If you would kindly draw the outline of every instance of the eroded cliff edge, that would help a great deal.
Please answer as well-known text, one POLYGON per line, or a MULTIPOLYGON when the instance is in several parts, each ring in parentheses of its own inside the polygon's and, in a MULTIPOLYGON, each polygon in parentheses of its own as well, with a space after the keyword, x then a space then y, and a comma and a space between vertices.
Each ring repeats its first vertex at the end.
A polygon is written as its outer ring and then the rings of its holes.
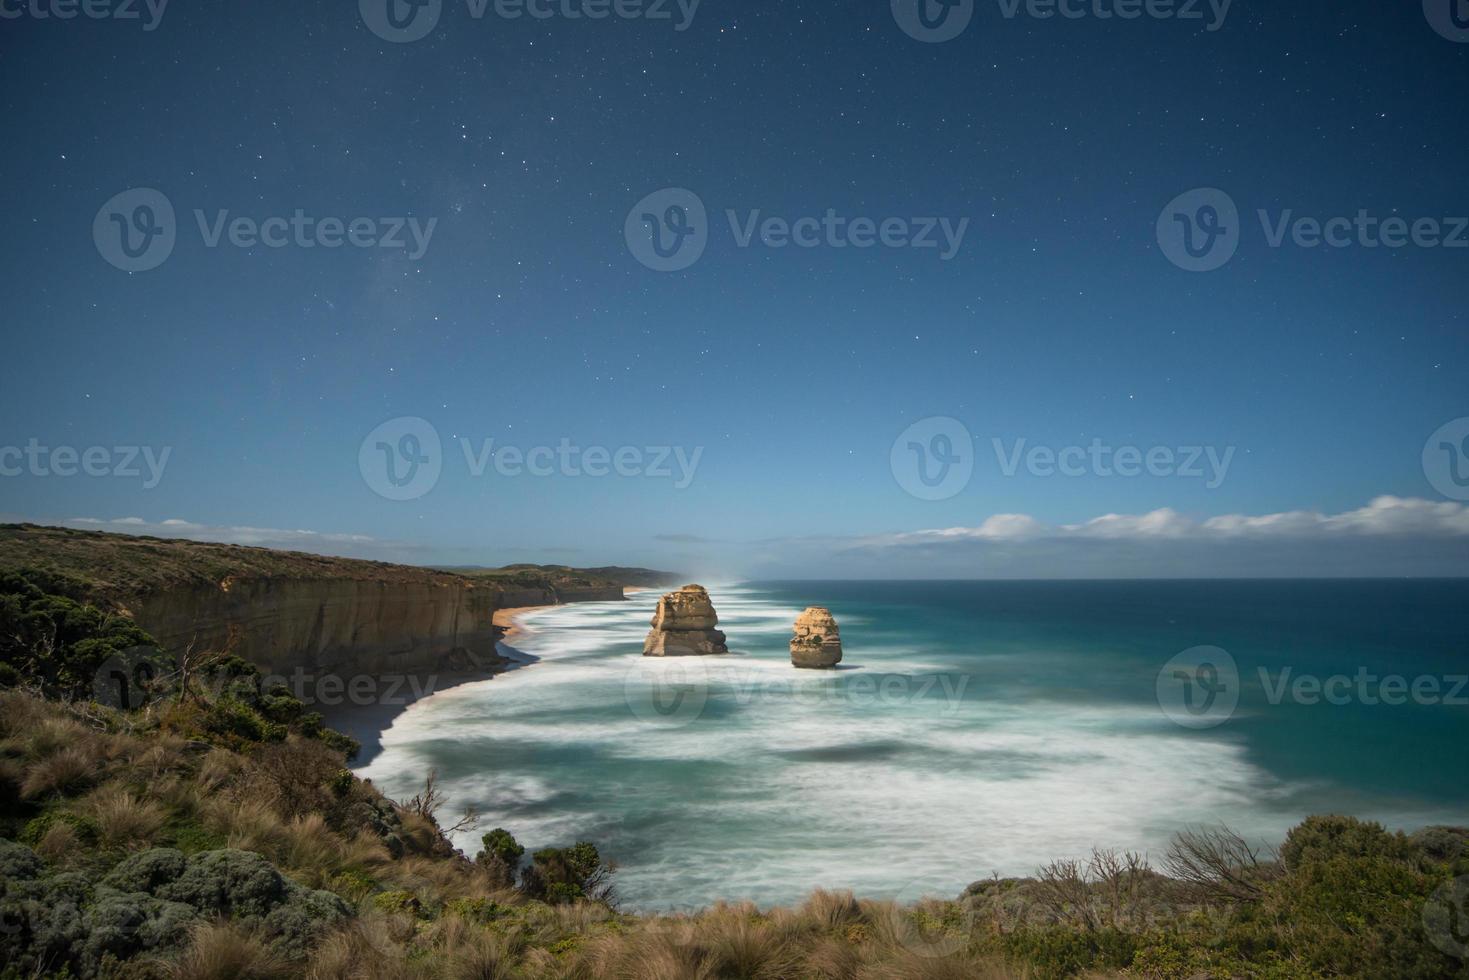
MULTIPOLYGON (((228 650, 272 673, 390 674, 417 671, 489 671, 504 662, 496 652, 495 611, 504 608, 624 598, 623 583, 557 566, 457 572, 224 544, 110 534, 30 525, 0 525, 0 571, 52 577, 58 590, 132 617, 170 652, 228 650)), ((661 573, 627 569, 652 577, 661 573)))

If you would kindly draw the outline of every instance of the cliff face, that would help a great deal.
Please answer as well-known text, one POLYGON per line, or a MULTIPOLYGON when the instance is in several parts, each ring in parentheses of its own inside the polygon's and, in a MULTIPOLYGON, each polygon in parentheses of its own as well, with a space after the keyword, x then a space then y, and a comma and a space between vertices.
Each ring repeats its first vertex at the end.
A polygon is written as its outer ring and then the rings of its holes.
POLYGON ((469 583, 267 579, 229 582, 223 587, 198 587, 172 590, 138 598, 129 607, 136 621, 170 651, 227 649, 270 672, 284 674, 299 667, 309 672, 388 674, 429 670, 468 670, 499 665, 493 616, 498 609, 572 602, 620 600, 624 593, 617 587, 568 590, 566 595, 551 589, 507 588, 469 583))
POLYGON ((497 629, 492 619, 498 609, 572 602, 621 600, 622 584, 558 571, 465 575, 415 567, 264 549, 28 526, 0 525, 0 570, 63 579, 75 597, 130 615, 170 653, 230 651, 272 674, 382 675, 421 672, 489 670, 506 662, 496 654, 497 629))
POLYGON ((284 674, 299 667, 308 672, 357 672, 375 674, 468 667, 496 662, 493 614, 501 605, 499 591, 469 586, 359 581, 246 580, 221 588, 184 588, 141 597, 130 606, 135 619, 169 651, 228 649, 269 672, 284 674))

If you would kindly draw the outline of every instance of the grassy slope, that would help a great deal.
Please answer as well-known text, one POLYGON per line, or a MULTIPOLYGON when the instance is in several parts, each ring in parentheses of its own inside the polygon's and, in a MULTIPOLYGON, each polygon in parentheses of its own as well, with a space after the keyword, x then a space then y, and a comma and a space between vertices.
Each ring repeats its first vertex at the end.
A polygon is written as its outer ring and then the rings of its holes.
POLYGON ((561 589, 642 584, 649 575, 665 579, 669 576, 642 569, 577 570, 559 566, 518 566, 502 570, 482 570, 469 575, 420 567, 226 544, 125 535, 30 525, 0 525, 0 571, 41 570, 80 583, 83 598, 105 604, 124 603, 128 597, 182 587, 216 585, 231 578, 336 579, 398 582, 512 584, 518 587, 561 589))

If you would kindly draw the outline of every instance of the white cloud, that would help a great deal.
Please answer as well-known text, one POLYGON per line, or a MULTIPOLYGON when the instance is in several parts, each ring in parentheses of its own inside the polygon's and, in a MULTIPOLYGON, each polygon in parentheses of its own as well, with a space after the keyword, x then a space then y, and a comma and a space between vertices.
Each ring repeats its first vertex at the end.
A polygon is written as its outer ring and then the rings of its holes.
POLYGON ((867 544, 909 544, 950 540, 1087 539, 1122 540, 1175 539, 1211 540, 1244 537, 1269 537, 1278 538, 1365 535, 1440 535, 1469 536, 1469 505, 1383 495, 1362 508, 1333 516, 1305 510, 1255 516, 1232 514, 1197 521, 1166 507, 1139 515, 1106 514, 1077 525, 1048 525, 1024 514, 994 515, 978 526, 915 531, 863 540, 867 544))
POLYGON ((114 529, 128 533, 226 543, 317 551, 324 551, 335 546, 365 545, 377 543, 373 537, 357 534, 326 533, 303 529, 290 530, 239 525, 227 526, 206 525, 172 517, 154 525, 138 517, 115 518, 110 520, 83 517, 63 521, 65 525, 101 530, 114 529))
POLYGON ((846 538, 772 541, 750 567, 751 577, 843 576, 877 578, 1024 578, 1438 576, 1469 576, 1469 505, 1382 495, 1359 509, 1333 514, 1302 510, 1259 515, 1231 514, 1203 518, 1166 508, 1136 515, 1108 514, 1074 524, 1048 524, 1026 514, 997 514, 975 525, 846 538))

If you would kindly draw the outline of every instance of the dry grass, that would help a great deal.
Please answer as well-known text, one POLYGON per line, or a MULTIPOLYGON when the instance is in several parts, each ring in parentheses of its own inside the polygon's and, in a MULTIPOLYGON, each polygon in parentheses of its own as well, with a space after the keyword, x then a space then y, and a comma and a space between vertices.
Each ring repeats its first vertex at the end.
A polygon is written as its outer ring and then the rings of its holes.
POLYGON ((205 923, 191 930, 189 944, 178 958, 169 964, 168 973, 172 980, 284 980, 296 973, 290 965, 273 954, 267 946, 249 932, 229 923, 205 923))
POLYGON ((521 948, 513 936, 500 935, 481 928, 470 926, 459 919, 449 919, 441 947, 442 976, 447 980, 506 980, 515 974, 521 948))
POLYGON ((383 940, 388 933, 380 916, 366 915, 327 936, 314 951, 304 970, 307 980, 409 980, 422 973, 409 966, 407 946, 383 940))
POLYGON ((850 891, 828 891, 817 888, 808 898, 798 911, 801 916, 815 924, 817 928, 828 931, 841 930, 863 921, 865 917, 862 908, 850 891))
POLYGON ((186 767, 185 747, 187 742, 176 735, 161 733, 154 738, 144 741, 124 737, 122 740, 127 751, 127 759, 137 778, 153 782, 183 771, 186 767))
POLYGON ((268 804, 257 800, 238 801, 222 796, 205 800, 200 807, 200 816, 206 828, 226 839, 229 847, 269 854, 275 853, 284 839, 284 823, 268 804))
POLYGON ((68 865, 81 851, 81 842, 75 829, 69 823, 57 822, 49 826, 34 847, 35 852, 49 863, 56 865, 68 865))
POLYGON ((327 827, 325 819, 319 814, 294 817, 280 829, 280 849, 277 856, 280 862, 297 873, 298 878, 312 887, 323 887, 343 864, 342 839, 327 827))
POLYGON ((93 819, 97 826, 100 841, 104 847, 117 847, 132 848, 145 847, 155 842, 167 819, 167 811, 152 800, 140 798, 119 785, 109 784, 89 794, 81 803, 81 810, 93 819))
POLYGON ((34 799, 62 793, 81 786, 93 780, 96 775, 95 761, 89 753, 80 747, 71 747, 56 751, 27 765, 20 789, 23 798, 34 799))

